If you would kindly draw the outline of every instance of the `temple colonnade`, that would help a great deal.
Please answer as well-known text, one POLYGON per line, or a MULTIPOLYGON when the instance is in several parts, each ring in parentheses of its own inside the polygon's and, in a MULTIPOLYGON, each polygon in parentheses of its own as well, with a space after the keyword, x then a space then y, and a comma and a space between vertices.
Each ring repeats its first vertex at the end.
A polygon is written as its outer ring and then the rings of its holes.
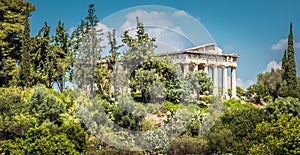
POLYGON ((219 87, 218 69, 221 68, 222 70, 222 91, 221 95, 225 98, 230 98, 228 97, 236 98, 236 79, 237 59, 239 55, 234 53, 232 54, 223 54, 221 49, 214 44, 207 44, 205 45, 199 46, 188 49, 182 51, 165 53, 159 55, 164 56, 168 56, 172 59, 174 63, 180 64, 184 75, 186 75, 190 72, 198 70, 204 70, 207 74, 211 70, 212 79, 213 85, 213 95, 219 95, 218 91, 219 87), (230 69, 230 79, 231 87, 232 93, 231 91, 231 96, 228 96, 228 91, 227 93, 228 87, 228 69, 230 69))

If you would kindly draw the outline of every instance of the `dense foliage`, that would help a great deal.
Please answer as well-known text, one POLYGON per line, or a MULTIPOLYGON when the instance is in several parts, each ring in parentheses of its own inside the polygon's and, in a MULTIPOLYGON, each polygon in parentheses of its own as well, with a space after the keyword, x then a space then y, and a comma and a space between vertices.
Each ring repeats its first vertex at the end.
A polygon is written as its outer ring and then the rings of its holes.
POLYGON ((115 30, 109 32, 107 37, 110 48, 106 57, 102 55, 104 48, 100 45, 105 37, 97 27, 99 21, 95 13, 94 4, 89 5, 87 16, 72 34, 68 34, 63 23, 59 21, 53 36, 47 21, 36 35, 30 37, 30 13, 35 10, 35 6, 31 3, 24 0, 0 0, 0 154, 153 154, 203 154, 222 153, 245 154, 299 154, 300 108, 299 94, 300 90, 300 78, 296 78, 293 42, 292 24, 289 31, 288 48, 282 59, 282 68, 257 75, 257 83, 251 86, 247 90, 237 87, 237 94, 240 99, 223 100, 216 96, 208 96, 212 90, 212 83, 208 75, 202 71, 195 71, 183 76, 179 66, 173 63, 169 57, 158 57, 155 53, 155 38, 150 37, 145 30, 142 22, 137 18, 136 36, 131 36, 128 30, 122 34, 122 44, 118 43, 115 34, 115 30), (67 88, 66 82, 77 83, 74 89, 67 88))

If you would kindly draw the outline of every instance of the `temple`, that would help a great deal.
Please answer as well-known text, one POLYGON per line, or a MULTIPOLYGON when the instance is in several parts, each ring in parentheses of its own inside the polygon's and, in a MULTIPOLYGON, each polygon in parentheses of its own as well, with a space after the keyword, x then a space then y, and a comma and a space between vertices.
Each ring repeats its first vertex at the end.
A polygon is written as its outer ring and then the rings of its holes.
POLYGON ((172 59, 174 63, 180 64, 180 65, 185 76, 189 72, 197 70, 204 70, 207 74, 210 69, 212 71, 213 91, 213 95, 218 95, 218 87, 219 89, 218 82, 219 84, 218 77, 218 68, 222 68, 222 95, 225 99, 229 98, 227 90, 228 89, 227 76, 228 78, 227 71, 229 67, 231 71, 231 88, 232 92, 230 98, 236 98, 236 78, 237 58, 239 58, 239 54, 223 54, 221 49, 214 44, 207 44, 205 45, 199 46, 187 49, 182 51, 160 54, 160 56, 168 56, 172 59))

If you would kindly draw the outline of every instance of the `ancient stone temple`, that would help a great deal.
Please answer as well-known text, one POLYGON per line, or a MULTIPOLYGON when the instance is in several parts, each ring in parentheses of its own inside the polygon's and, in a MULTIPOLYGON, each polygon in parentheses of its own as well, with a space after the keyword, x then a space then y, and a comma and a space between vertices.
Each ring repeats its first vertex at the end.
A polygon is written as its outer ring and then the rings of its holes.
POLYGON ((232 91, 231 96, 232 98, 236 98, 236 78, 237 58, 240 56, 237 54, 223 54, 221 49, 214 44, 207 44, 201 46, 190 48, 182 51, 166 53, 160 56, 168 56, 176 63, 180 64, 184 75, 185 75, 189 72, 197 70, 204 70, 207 74, 210 70, 212 71, 213 91, 213 95, 218 95, 218 90, 219 86, 218 85, 219 81, 218 76, 218 68, 222 68, 222 96, 225 98, 229 98, 227 90, 228 88, 227 77, 227 71, 229 67, 231 71, 231 87, 232 91))

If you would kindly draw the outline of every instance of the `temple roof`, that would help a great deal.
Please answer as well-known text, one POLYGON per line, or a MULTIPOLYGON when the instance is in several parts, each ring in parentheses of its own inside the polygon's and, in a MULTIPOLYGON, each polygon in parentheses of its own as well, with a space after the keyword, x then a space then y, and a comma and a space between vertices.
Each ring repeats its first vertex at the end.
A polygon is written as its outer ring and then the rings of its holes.
POLYGON ((224 54, 222 53, 222 49, 216 46, 216 44, 213 43, 207 44, 194 47, 179 51, 170 52, 166 53, 158 54, 163 56, 166 55, 174 55, 190 53, 195 54, 213 55, 218 55, 229 56, 238 58, 240 55, 235 53, 229 54, 224 54))

